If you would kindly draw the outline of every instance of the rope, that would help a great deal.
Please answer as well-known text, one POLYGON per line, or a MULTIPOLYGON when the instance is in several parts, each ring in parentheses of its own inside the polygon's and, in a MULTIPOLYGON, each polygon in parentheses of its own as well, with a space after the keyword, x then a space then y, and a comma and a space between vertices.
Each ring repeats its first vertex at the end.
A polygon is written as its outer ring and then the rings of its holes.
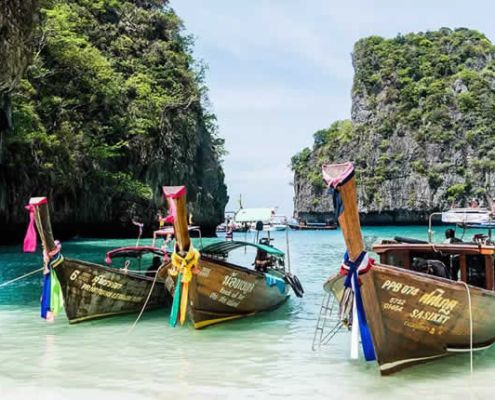
POLYGON ((2 284, 0 284, 0 288, 4 286, 6 286, 14 282, 19 280, 36 273, 39 272, 43 271, 44 267, 41 268, 33 271, 32 271, 26 274, 14 279, 9 281, 2 284))
POLYGON ((128 331, 127 334, 129 335, 133 330, 136 325, 139 321, 147 305, 152 293, 158 276, 158 272, 164 267, 162 265, 156 272, 151 288, 149 292, 146 300, 136 320, 128 331))
POLYGON ((467 292, 469 309, 470 321, 470 362, 471 376, 471 380, 472 382, 473 374, 473 325, 472 312, 471 299, 469 287, 465 282, 461 281, 460 281, 465 287, 467 292))

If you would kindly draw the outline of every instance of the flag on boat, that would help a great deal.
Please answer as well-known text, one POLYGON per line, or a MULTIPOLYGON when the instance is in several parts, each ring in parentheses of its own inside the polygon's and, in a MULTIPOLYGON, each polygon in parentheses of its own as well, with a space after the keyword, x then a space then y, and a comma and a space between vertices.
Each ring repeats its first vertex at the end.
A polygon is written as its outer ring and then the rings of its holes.
POLYGON ((139 228, 140 235, 142 233, 144 225, 144 223, 137 222, 133 220, 132 221, 133 224, 138 226, 139 228))

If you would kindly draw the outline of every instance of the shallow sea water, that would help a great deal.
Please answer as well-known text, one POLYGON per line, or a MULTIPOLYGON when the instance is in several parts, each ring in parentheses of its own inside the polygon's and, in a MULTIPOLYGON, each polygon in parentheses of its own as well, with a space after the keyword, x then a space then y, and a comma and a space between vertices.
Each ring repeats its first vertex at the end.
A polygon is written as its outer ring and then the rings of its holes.
MULTIPOLYGON (((322 283, 331 274, 338 270, 345 248, 341 230, 324 232, 290 232, 291 269, 300 279, 306 292, 303 299, 293 296, 279 310, 195 331, 191 324, 171 328, 168 324, 169 308, 146 313, 131 334, 126 334, 138 315, 119 316, 70 326, 63 311, 52 325, 39 318, 39 301, 41 290, 41 272, 0 289, 0 399, 123 399, 244 398, 310 398, 449 399, 460 398, 487 399, 493 397, 495 366, 495 348, 474 355, 474 374, 471 380, 469 355, 459 355, 407 369, 389 377, 381 377, 376 363, 349 359, 350 333, 340 333, 326 346, 315 352, 311 348, 317 317, 323 296, 322 283)), ((40 267, 41 254, 23 254, 20 246, 2 246, 0 250, 0 284, 40 267)), ((63 243, 63 255, 102 263, 106 252, 117 247, 136 244, 134 240, 78 240, 63 243)), ((422 227, 368 227, 363 229, 364 236, 378 240, 398 235, 426 239, 426 229, 422 227)), ((254 260, 254 253, 237 250, 233 256, 235 261, 254 260)), ((285 251, 285 233, 274 232, 275 246, 285 251)), ((236 234, 236 240, 253 240, 253 234, 236 234)), ((438 228, 436 235, 440 241, 443 228, 438 228)), ((141 244, 151 244, 151 240, 143 240, 141 244)))

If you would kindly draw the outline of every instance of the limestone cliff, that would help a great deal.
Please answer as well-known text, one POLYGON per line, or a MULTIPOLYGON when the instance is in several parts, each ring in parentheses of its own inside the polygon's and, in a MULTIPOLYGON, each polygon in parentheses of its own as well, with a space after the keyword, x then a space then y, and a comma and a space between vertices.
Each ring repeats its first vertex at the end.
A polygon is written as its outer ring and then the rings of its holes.
MULTIPOLYGON (((24 207, 31 196, 45 195, 49 197, 57 238, 75 235, 107 237, 135 234, 136 229, 131 222, 132 217, 145 223, 146 235, 158 225, 157 214, 167 212, 161 189, 162 185, 186 185, 188 204, 194 221, 210 233, 223 220, 225 204, 228 200, 222 167, 223 139, 218 137, 215 116, 208 111, 207 89, 204 82, 204 67, 192 57, 193 38, 185 34, 182 22, 165 0, 41 0, 40 5, 40 23, 35 35, 35 47, 31 50, 32 62, 21 80, 12 94, 12 128, 4 140, 4 161, 0 168, 0 223, 3 239, 20 238, 28 217, 24 207)), ((4 48, 17 61, 19 45, 4 48)), ((8 43, 15 43, 14 31, 8 31, 8 43)), ((17 25, 22 28, 27 22, 21 19, 17 25)))
POLYGON ((305 149, 292 158, 292 166, 295 173, 295 217, 319 220, 332 219, 331 199, 326 195, 321 177, 321 164, 354 161, 357 173, 359 206, 363 223, 423 223, 430 212, 447 209, 453 201, 456 206, 465 206, 473 200, 486 205, 495 195, 495 48, 483 34, 472 30, 443 28, 438 31, 397 36, 393 39, 370 37, 357 42, 352 56, 355 73, 352 94, 351 121, 340 121, 314 134, 315 142, 313 149, 305 149))
POLYGON ((12 126, 12 114, 10 98, 10 94, 18 84, 28 64, 32 58, 34 41, 33 36, 37 25, 39 8, 38 0, 0 0, 0 165, 2 158, 3 136, 12 126))

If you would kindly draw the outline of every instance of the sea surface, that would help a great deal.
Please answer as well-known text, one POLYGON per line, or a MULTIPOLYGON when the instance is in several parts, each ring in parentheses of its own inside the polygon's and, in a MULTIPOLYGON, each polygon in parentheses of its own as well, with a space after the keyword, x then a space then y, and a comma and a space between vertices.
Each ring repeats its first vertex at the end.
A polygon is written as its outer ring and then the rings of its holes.
MULTIPOLYGON (((323 295, 322 284, 327 277, 338 270, 345 248, 341 230, 331 231, 289 232, 291 270, 301 279, 306 295, 301 299, 292 295, 285 305, 273 312, 197 330, 190 323, 173 328, 168 325, 169 308, 146 313, 132 332, 127 334, 137 315, 121 316, 69 326, 64 313, 59 314, 53 325, 40 318, 39 304, 42 278, 40 273, 0 288, 0 399, 94 400, 99 399, 208 399, 212 398, 379 399, 492 399, 495 382, 495 347, 474 356, 474 373, 471 378, 469 355, 459 355, 410 368, 389 377, 381 377, 376 362, 365 363, 361 353, 360 360, 349 360, 350 336, 347 332, 337 334, 331 342, 317 351, 311 351, 313 337, 323 295)), ((23 254, 20 246, 0 247, 0 284, 41 267, 41 254, 23 254)), ((135 240, 88 240, 65 241, 61 252, 67 256, 103 263, 106 252, 117 247, 135 244, 135 240)), ((365 227, 363 233, 367 243, 398 235, 427 240, 427 229, 423 227, 365 227)), ((252 251, 236 250, 233 258, 237 263, 252 264, 255 255, 252 251)), ((287 249, 285 232, 275 232, 273 244, 282 250, 287 249)), ((234 239, 253 241, 254 234, 237 233, 234 239)), ((437 227, 435 237, 443 242, 443 227, 437 227)), ((150 245, 152 240, 141 240, 140 244, 150 245)))

